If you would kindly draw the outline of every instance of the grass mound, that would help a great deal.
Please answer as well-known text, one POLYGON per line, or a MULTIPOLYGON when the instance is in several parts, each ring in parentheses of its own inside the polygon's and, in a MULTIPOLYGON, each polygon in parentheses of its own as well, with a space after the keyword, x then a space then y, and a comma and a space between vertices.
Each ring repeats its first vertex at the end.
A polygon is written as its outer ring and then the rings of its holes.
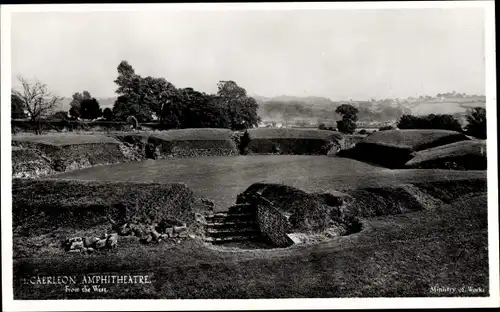
POLYGON ((244 203, 256 193, 274 203, 274 207, 283 212, 290 214, 290 220, 294 231, 320 231, 332 225, 345 224, 356 218, 371 218, 381 216, 387 216, 427 210, 432 211, 444 203, 449 203, 458 196, 487 192, 487 184, 486 179, 471 179, 467 180, 452 180, 410 183, 401 183, 393 185, 355 188, 345 190, 343 194, 338 192, 320 193, 309 193, 297 188, 281 184, 267 183, 255 183, 238 196, 237 203, 244 203))
POLYGON ((249 187, 246 191, 238 195, 237 203, 241 203, 252 202, 252 198, 257 194, 271 202, 275 208, 284 213, 290 215, 289 221, 291 226, 289 230, 292 232, 315 232, 322 231, 329 227, 343 227, 342 232, 347 232, 346 225, 354 220, 348 219, 339 219, 340 215, 337 213, 338 207, 343 203, 342 194, 308 193, 304 191, 287 185, 271 183, 255 183, 249 187))
POLYGON ((192 222, 191 206, 193 199, 193 192, 183 184, 132 183, 128 182, 106 182, 44 179, 38 180, 14 179, 12 184, 13 220, 13 230, 26 235, 46 233, 59 228, 86 229, 109 223, 108 217, 117 220, 125 219, 143 223, 160 222, 167 217, 188 223, 192 222))
POLYGON ((281 128, 279 129, 269 128, 248 129, 250 140, 247 146, 249 154, 273 154, 296 155, 326 155, 331 148, 335 145, 340 146, 336 149, 340 149, 341 142, 344 138, 340 133, 326 130, 306 129, 293 129, 281 128))
POLYGON ((425 210, 433 210, 444 203, 449 203, 459 196, 463 196, 467 194, 475 194, 487 191, 487 183, 486 179, 465 179, 461 180, 450 180, 426 182, 407 183, 391 186, 358 188, 344 191, 349 194, 351 200, 347 201, 345 207, 345 212, 352 215, 362 218, 370 218, 378 216, 386 216, 425 210))
POLYGON ((486 141, 480 140, 472 140, 468 141, 461 141, 416 152, 413 158, 404 165, 409 168, 434 169, 450 169, 473 170, 486 170, 487 165, 486 150, 486 141))
POLYGON ((385 166, 393 169, 400 168, 404 168, 405 165, 412 157, 413 152, 461 141, 470 140, 467 136, 459 132, 443 130, 412 129, 410 130, 395 130, 379 131, 371 134, 351 149, 342 151, 338 155, 385 166))
POLYGON ((121 150, 119 141, 114 138, 102 135, 77 135, 73 134, 65 135, 57 134, 59 135, 49 135, 31 136, 13 137, 12 144, 16 146, 37 150, 37 153, 49 160, 51 168, 55 171, 63 172, 99 165, 118 163, 126 161, 127 159, 121 150))

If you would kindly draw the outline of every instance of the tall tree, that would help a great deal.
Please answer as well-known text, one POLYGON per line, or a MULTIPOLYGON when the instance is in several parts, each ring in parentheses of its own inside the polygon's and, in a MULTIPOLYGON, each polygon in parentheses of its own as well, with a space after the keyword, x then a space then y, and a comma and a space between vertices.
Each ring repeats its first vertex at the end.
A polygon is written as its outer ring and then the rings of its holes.
POLYGON ((84 91, 81 93, 77 92, 73 94, 72 99, 70 103, 70 108, 69 113, 71 117, 75 118, 79 118, 81 114, 80 112, 81 104, 82 101, 91 99, 91 95, 88 91, 84 91))
POLYGON ((108 107, 103 110, 103 117, 107 120, 109 121, 113 119, 114 116, 112 110, 108 107))
POLYGON ((18 98, 19 98, 23 105, 23 108, 27 110, 29 117, 32 122, 38 122, 38 128, 36 132, 38 135, 41 131, 41 126, 40 119, 50 114, 58 105, 63 98, 56 95, 48 89, 47 85, 37 80, 31 82, 18 75, 18 79, 21 84, 21 91, 12 89, 12 94, 18 98))
POLYGON ((217 95, 225 102, 230 120, 232 129, 245 129, 254 127, 258 125, 260 119, 257 113, 258 107, 256 100, 251 97, 248 97, 245 89, 237 85, 237 83, 233 81, 220 81, 218 84, 218 91, 217 95))
POLYGON ((90 98, 92 99, 85 99, 81 102, 80 107, 81 118, 84 119, 95 119, 101 116, 102 116, 102 108, 101 110, 100 105, 98 102, 95 98, 90 98))
POLYGON ((184 119, 182 126, 184 128, 230 128, 231 125, 224 101, 219 96, 209 95, 195 91, 191 89, 189 96, 189 102, 185 103, 184 119))
POLYGON ((349 104, 342 104, 336 108, 335 113, 342 115, 342 120, 337 121, 337 127, 340 132, 351 134, 355 132, 356 126, 356 122, 358 118, 357 115, 360 112, 357 108, 349 104))
POLYGON ((173 84, 169 82, 163 78, 155 78, 149 76, 143 79, 143 84, 145 90, 143 100, 144 105, 147 105, 152 112, 159 118, 162 125, 164 124, 164 118, 163 114, 165 106, 171 106, 173 102, 177 96, 178 91, 173 84))
POLYGON ((151 121, 153 116, 153 112, 151 108, 148 104, 148 98, 151 96, 150 91, 150 82, 137 75, 131 65, 126 61, 122 61, 117 68, 118 72, 118 76, 115 82, 118 86, 116 92, 119 96, 114 104, 113 111, 114 115, 118 118, 124 120, 129 116, 135 116, 140 122, 151 121))

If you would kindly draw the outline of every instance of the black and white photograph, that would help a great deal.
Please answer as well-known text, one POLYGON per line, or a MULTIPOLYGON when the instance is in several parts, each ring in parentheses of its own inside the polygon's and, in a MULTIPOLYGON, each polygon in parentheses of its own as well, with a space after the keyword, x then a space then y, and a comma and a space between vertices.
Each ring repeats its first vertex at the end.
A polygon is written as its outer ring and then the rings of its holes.
POLYGON ((499 305, 498 196, 496 118, 495 9, 494 1, 263 3, 82 4, 1 5, 2 253, 3 298, 7 311, 176 310, 291 308, 458 307, 494 307, 499 305))

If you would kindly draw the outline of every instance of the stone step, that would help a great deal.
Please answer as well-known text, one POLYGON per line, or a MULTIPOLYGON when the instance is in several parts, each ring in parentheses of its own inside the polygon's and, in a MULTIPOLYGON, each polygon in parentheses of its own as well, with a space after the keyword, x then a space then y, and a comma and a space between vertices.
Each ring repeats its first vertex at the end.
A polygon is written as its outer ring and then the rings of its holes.
POLYGON ((218 222, 206 222, 203 224, 210 228, 229 227, 238 226, 251 225, 255 225, 256 227, 257 223, 256 220, 230 220, 232 221, 218 222))
POLYGON ((231 228, 207 229, 206 233, 209 235, 216 234, 239 233, 244 233, 253 232, 258 233, 259 231, 260 230, 256 227, 247 227, 245 228, 231 228))
POLYGON ((217 214, 213 214, 207 215, 205 216, 205 220, 209 223, 221 223, 238 220, 255 220, 255 215, 250 213, 219 213, 217 214))
POLYGON ((205 237, 205 239, 203 239, 207 242, 210 242, 214 244, 217 243, 221 243, 235 241, 246 241, 259 238, 259 235, 246 235, 244 236, 236 236, 216 237, 205 237))

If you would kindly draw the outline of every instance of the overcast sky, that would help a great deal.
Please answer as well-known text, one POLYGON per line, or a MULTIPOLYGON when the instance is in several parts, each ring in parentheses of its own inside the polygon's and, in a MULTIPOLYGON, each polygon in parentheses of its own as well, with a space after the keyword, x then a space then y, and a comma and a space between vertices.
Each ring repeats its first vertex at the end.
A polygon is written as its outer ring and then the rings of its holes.
POLYGON ((114 12, 49 12, 12 14, 12 78, 19 74, 29 78, 37 77, 60 95, 69 97, 75 92, 87 90, 95 97, 115 97, 117 67, 121 60, 127 60, 141 76, 163 77, 178 87, 189 87, 206 92, 216 92, 218 80, 234 80, 251 94, 266 96, 290 95, 301 96, 323 96, 335 99, 363 99, 389 97, 403 97, 453 91, 480 94, 485 94, 484 41, 484 17, 482 9, 466 9, 344 10, 298 11, 114 12))

